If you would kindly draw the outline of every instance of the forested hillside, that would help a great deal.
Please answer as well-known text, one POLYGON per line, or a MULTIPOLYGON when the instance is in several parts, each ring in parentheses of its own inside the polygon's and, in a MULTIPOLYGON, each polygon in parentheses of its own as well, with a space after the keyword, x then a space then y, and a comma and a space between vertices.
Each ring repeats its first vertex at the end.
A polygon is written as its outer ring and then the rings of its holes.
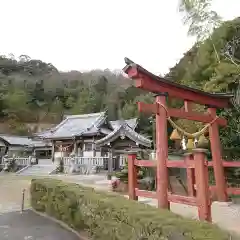
POLYGON ((34 60, 26 56, 20 56, 20 58, 0 56, 0 116, 1 122, 6 122, 12 133, 21 134, 27 134, 26 123, 59 123, 64 114, 79 114, 96 112, 108 110, 109 119, 114 120, 121 117, 126 118, 134 117, 138 115, 136 104, 133 104, 140 98, 148 98, 148 95, 142 95, 142 91, 131 86, 131 81, 125 78, 122 74, 114 73, 108 70, 103 71, 99 70, 93 70, 89 72, 81 72, 77 71, 65 72, 60 72, 51 64, 44 63, 40 60, 34 60))

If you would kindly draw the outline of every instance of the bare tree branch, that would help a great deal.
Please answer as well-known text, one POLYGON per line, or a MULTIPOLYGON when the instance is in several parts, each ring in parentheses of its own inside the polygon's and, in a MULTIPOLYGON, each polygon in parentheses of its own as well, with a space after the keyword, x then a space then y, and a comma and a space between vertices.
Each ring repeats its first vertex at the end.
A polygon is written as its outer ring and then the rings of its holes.
POLYGON ((211 0, 180 0, 179 5, 179 12, 184 14, 183 18, 183 22, 184 24, 189 26, 188 34, 191 36, 196 36, 198 42, 201 42, 208 38, 211 40, 214 50, 217 61, 220 63, 220 58, 218 52, 214 43, 211 37, 211 35, 214 29, 220 26, 222 22, 221 17, 215 11, 211 10, 211 0))

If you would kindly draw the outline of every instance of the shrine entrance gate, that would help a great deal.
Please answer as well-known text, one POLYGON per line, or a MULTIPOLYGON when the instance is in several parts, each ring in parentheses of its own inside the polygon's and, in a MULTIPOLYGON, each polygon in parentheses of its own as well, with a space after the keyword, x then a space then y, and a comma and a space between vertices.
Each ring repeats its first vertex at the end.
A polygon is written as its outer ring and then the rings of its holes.
POLYGON ((240 167, 240 162, 231 162, 222 160, 219 133, 219 126, 223 127, 227 125, 226 119, 217 116, 216 111, 219 108, 227 108, 231 106, 230 101, 233 95, 229 94, 213 94, 187 87, 157 76, 149 72, 139 65, 126 58, 125 59, 126 65, 123 70, 130 78, 134 80, 136 87, 156 94, 156 99, 154 104, 138 103, 139 111, 154 113, 156 116, 156 161, 144 160, 136 160, 136 154, 129 154, 128 165, 128 174, 129 198, 135 200, 139 197, 144 197, 157 199, 159 208, 169 209, 169 202, 182 203, 198 207, 199 219, 202 220, 211 221, 211 196, 210 192, 215 192, 218 201, 224 202, 228 201, 228 194, 240 194, 240 189, 236 188, 228 188, 227 185, 224 172, 224 167, 240 167), (167 123, 172 117, 201 122, 207 125, 211 148, 212 158, 211 162, 206 159, 205 149, 195 149, 190 153, 185 155, 184 161, 180 160, 168 161, 168 146, 167 123), (187 176, 188 196, 172 194, 169 190, 169 185, 168 168, 186 168, 187 176), (156 192, 140 190, 137 186, 137 175, 136 166, 147 167, 156 167, 156 192), (184 109, 167 108, 167 97, 180 99, 184 101, 184 109), (201 104, 207 107, 207 113, 202 113, 191 110, 191 103, 201 104), (209 186, 208 175, 208 167, 213 167, 216 186, 209 186))

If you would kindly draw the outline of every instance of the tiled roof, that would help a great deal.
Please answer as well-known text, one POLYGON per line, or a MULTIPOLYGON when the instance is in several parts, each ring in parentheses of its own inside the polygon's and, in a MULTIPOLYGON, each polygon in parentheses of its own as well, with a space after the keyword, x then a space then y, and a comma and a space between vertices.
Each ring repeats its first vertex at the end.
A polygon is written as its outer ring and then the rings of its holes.
POLYGON ((0 139, 2 139, 2 140, 7 142, 8 144, 13 145, 27 146, 31 143, 31 139, 30 139, 27 137, 23 136, 19 136, 5 135, 0 135, 0 139))
POLYGON ((99 132, 105 135, 107 135, 113 131, 109 129, 104 127, 101 127, 99 132))
POLYGON ((106 145, 112 142, 118 138, 121 137, 127 137, 133 141, 141 145, 146 147, 151 148, 152 144, 152 141, 140 134, 135 131, 128 125, 127 121, 121 120, 120 119, 118 127, 115 127, 114 131, 113 131, 103 138, 99 140, 98 140, 94 143, 98 146, 101 146, 106 145))
POLYGON ((104 112, 99 112, 101 113, 96 113, 80 115, 76 115, 66 116, 66 118, 59 124, 55 127, 47 131, 40 133, 37 134, 37 137, 39 137, 43 139, 60 139, 69 138, 82 135, 93 135, 99 132, 99 127, 105 122, 106 118, 106 113, 104 112))
MULTIPOLYGON (((138 119, 137 118, 133 118, 133 119, 124 120, 125 124, 126 122, 128 126, 134 130, 135 130, 135 127, 136 129, 138 123, 138 119)), ((117 128, 118 128, 123 124, 123 120, 118 120, 114 121, 110 121, 110 124, 114 130, 117 128)))
POLYGON ((112 121, 108 122, 113 130, 108 129, 103 125, 107 119, 106 112, 101 112, 99 113, 88 114, 80 115, 75 115, 65 116, 65 119, 59 124, 55 127, 42 133, 38 133, 36 136, 42 139, 63 139, 70 138, 78 136, 89 136, 94 135, 98 133, 102 133, 105 137, 97 141, 96 144, 105 145, 105 141, 110 142, 116 139, 120 136, 125 135, 129 138, 137 143, 147 147, 151 147, 152 142, 148 139, 134 131, 138 123, 137 118, 126 120, 122 120, 112 121))
POLYGON ((0 139, 1 139, 6 142, 10 145, 27 146, 31 147, 40 146, 45 146, 50 144, 46 143, 45 143, 41 141, 34 141, 28 137, 26 136, 21 136, 5 135, 1 135, 0 133, 0 139))

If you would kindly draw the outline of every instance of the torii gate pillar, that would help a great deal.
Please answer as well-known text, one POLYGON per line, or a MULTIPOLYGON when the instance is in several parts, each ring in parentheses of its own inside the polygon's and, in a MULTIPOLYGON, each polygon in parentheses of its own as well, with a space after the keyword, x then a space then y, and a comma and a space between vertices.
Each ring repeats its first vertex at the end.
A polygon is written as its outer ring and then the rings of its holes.
MULTIPOLYGON (((158 207, 163 208, 169 209, 168 192, 168 184, 169 186, 168 179, 168 170, 167 166, 168 152, 168 145, 167 124, 167 114, 164 108, 162 106, 159 110, 156 115, 156 146, 157 174, 157 189, 156 194, 157 192, 158 207)), ((166 107, 166 101, 167 93, 163 94, 159 94, 156 98, 156 103, 166 107)))

